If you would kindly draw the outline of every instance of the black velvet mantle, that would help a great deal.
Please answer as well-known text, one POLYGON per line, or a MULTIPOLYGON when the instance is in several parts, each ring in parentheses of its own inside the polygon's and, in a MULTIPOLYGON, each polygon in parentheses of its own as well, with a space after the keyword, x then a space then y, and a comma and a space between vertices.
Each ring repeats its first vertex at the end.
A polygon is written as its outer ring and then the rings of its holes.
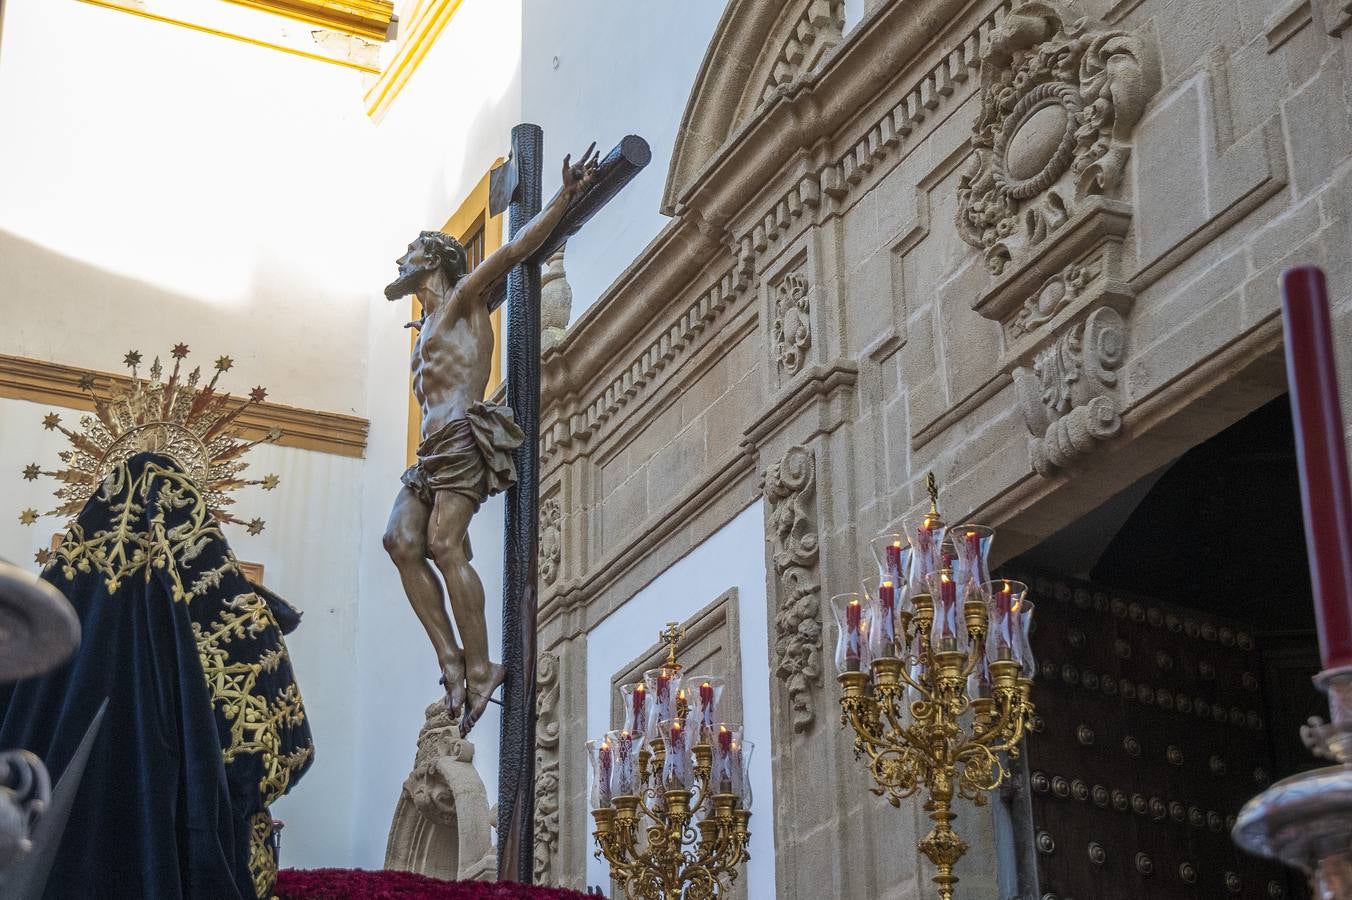
POLYGON ((46 892, 46 898, 246 898, 271 896, 276 869, 267 807, 307 769, 314 755, 309 730, 276 614, 243 575, 195 485, 170 458, 143 453, 117 467, 83 509, 41 575, 64 592, 79 613, 83 637, 75 658, 47 675, 18 683, 9 692, 0 727, 0 747, 25 747, 43 758, 54 777, 60 777, 105 695, 110 704, 83 778, 46 892))

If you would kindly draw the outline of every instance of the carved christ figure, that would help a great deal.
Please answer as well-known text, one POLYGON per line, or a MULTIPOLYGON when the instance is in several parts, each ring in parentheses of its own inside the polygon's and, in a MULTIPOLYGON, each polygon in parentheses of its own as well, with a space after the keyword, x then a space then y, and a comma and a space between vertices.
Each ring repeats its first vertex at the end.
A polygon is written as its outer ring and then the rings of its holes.
POLYGON ((384 290, 389 301, 414 293, 424 309, 412 355, 412 385, 423 415, 416 463, 405 472, 384 534, 384 546, 397 567, 407 597, 436 650, 450 714, 459 718, 461 736, 466 735, 483 713, 494 691, 505 681, 506 669, 489 659, 482 583, 471 565, 467 526, 485 498, 515 484, 516 472, 510 454, 524 439, 510 408, 483 402, 495 347, 488 306, 490 290, 513 267, 530 258, 548 238, 570 206, 594 179, 598 160, 592 144, 577 164, 564 157, 561 189, 517 235, 467 274, 466 250, 457 240, 440 232, 422 232, 398 261, 399 277, 384 290), (454 616, 455 629, 447 612, 447 596, 454 616))

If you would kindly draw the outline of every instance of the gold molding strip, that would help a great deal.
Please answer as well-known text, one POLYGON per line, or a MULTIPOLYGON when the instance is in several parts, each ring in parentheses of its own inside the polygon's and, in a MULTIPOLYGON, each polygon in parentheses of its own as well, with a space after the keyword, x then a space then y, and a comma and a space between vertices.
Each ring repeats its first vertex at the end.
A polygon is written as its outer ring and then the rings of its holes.
POLYGON ((130 14, 161 23, 182 27, 202 33, 225 38, 266 49, 279 51, 300 57, 353 69, 370 74, 380 74, 380 68, 343 59, 328 56, 207 26, 129 6, 110 0, 80 0, 80 2, 107 9, 130 14))
POLYGON ((368 115, 377 122, 381 119, 449 22, 461 4, 461 0, 431 0, 417 15, 410 25, 406 36, 402 38, 394 57, 365 96, 368 115))
MULTIPOLYGON (((276 443, 285 446, 358 458, 364 457, 369 421, 360 417, 265 402, 251 406, 240 418, 244 435, 252 439, 259 438, 275 427, 283 429, 283 437, 276 443)), ((130 383, 126 376, 17 356, 0 354, 0 397, 24 400, 82 410, 93 410, 93 405, 88 394, 79 387, 80 378, 86 374, 121 383, 130 383)))
POLYGON ((232 3, 302 21, 328 29, 369 39, 378 42, 387 41, 394 16, 393 0, 227 0, 232 3))

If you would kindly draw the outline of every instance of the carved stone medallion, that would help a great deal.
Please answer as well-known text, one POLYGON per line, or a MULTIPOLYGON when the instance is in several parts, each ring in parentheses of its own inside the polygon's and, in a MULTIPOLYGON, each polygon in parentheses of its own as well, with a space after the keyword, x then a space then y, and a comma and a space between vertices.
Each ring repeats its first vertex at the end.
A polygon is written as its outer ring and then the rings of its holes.
POLYGON ((561 560, 561 525, 562 515, 560 501, 556 496, 541 502, 539 530, 539 571, 541 579, 548 585, 553 585, 557 579, 561 560))
POLYGON ((781 367, 790 375, 795 374, 801 369, 812 340, 810 317, 809 285, 806 276, 799 272, 791 272, 785 275, 775 291, 775 318, 773 324, 773 338, 776 357, 781 367))
POLYGON ((1017 4, 993 33, 982 66, 981 110, 974 128, 974 161, 959 183, 958 227, 965 241, 980 249, 992 274, 1001 275, 1008 264, 1034 249, 1076 214, 1079 203, 1091 195, 1116 196, 1129 157, 1131 131, 1161 80, 1153 47, 1141 35, 1119 30, 1095 30, 1086 19, 1071 17, 1059 3, 1033 0, 1017 4))

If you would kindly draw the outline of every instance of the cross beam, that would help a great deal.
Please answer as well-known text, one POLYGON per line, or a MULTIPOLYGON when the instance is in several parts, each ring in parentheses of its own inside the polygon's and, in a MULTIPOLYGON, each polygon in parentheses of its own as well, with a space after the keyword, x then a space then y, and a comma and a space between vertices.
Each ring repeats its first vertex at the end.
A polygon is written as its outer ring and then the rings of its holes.
MULTIPOLYGON (((595 180, 565 213, 558 226, 533 257, 511 270, 506 281, 506 398, 526 439, 514 453, 518 481, 507 493, 504 529, 503 661, 507 674, 500 738, 498 825, 498 880, 531 883, 534 875, 534 806, 536 710, 538 523, 539 481, 538 463, 540 384, 540 264, 578 230, 648 164, 652 154, 645 140, 630 134, 599 162, 595 180)), ((499 197, 511 196, 508 212, 509 237, 513 238, 541 210, 543 133, 538 125, 520 124, 512 130, 512 170, 495 172, 495 182, 507 178, 499 197)), ((502 302, 503 292, 495 291, 494 308, 502 302)))

